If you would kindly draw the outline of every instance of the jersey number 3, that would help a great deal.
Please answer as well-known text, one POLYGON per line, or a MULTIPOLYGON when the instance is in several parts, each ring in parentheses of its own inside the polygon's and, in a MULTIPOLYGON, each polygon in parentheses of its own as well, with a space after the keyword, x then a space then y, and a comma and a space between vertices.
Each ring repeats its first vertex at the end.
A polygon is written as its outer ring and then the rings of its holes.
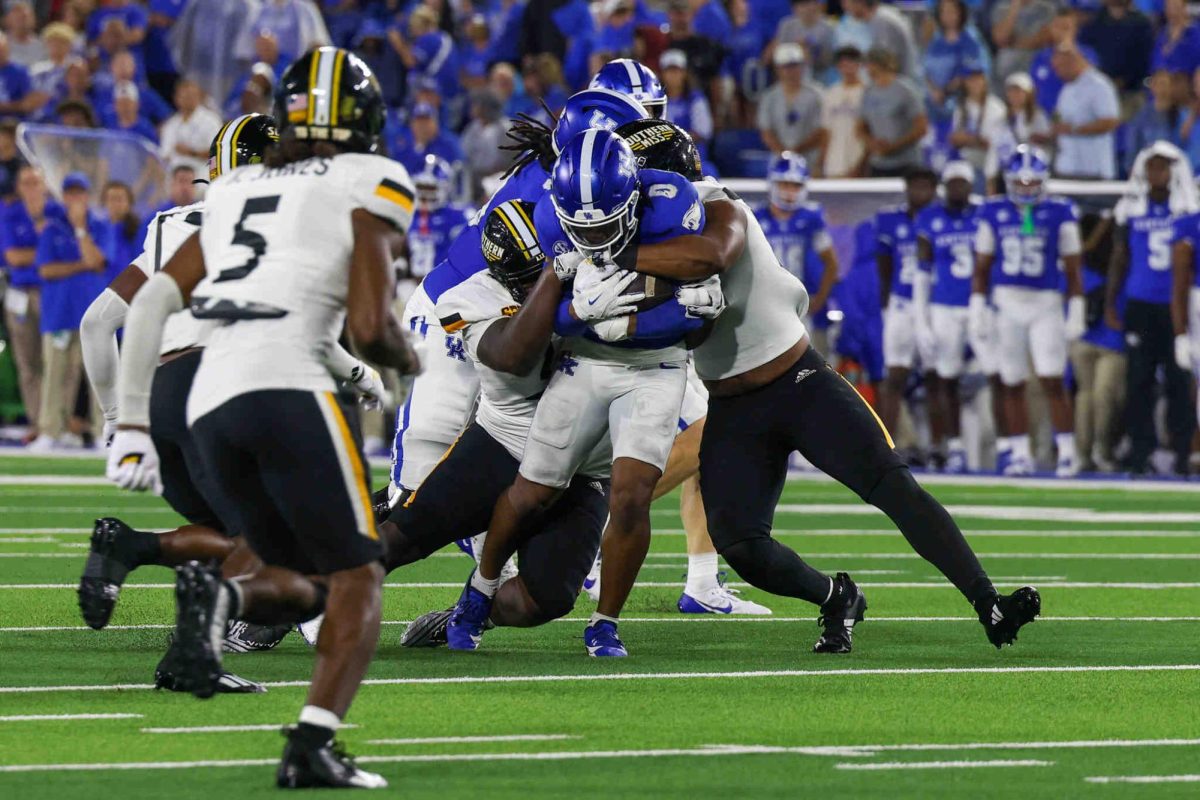
POLYGON ((223 270, 213 279, 213 283, 242 279, 256 269, 267 245, 266 239, 259 233, 244 226, 252 215, 272 214, 276 212, 280 199, 280 195, 248 199, 234 228, 234 235, 230 243, 247 247, 251 250, 251 257, 240 266, 223 270))

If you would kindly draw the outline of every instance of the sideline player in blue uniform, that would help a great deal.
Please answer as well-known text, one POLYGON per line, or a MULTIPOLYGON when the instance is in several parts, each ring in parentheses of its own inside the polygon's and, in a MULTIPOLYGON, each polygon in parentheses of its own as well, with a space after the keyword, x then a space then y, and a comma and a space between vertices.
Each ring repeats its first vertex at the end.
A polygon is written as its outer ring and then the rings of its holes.
POLYGON ((1175 472, 1186 476, 1195 422, 1188 370, 1180 367, 1174 357, 1174 339, 1170 305, 1172 292, 1171 247, 1176 215, 1197 210, 1197 200, 1186 156, 1174 146, 1160 141, 1139 153, 1130 178, 1136 192, 1121 199, 1114 210, 1116 228, 1107 286, 1106 320, 1111 328, 1124 331, 1127 345, 1126 423, 1132 446, 1126 464, 1133 474, 1143 474, 1150 470, 1150 457, 1159 443, 1154 421, 1156 376, 1160 367, 1163 372, 1167 412, 1166 418, 1175 472), (1127 297, 1123 321, 1117 310, 1117 299, 1123 288, 1127 297))
MULTIPOLYGON (((1200 212, 1182 215, 1175 223, 1172 256, 1174 277, 1171 300, 1171 313, 1174 332, 1175 361, 1179 367, 1191 370, 1200 379, 1200 212)), ((1200 397, 1196 404, 1200 409, 1200 397)))
POLYGON ((807 184, 810 176, 806 161, 802 156, 786 151, 773 161, 768 171, 768 202, 753 209, 755 215, 782 266, 812 289, 809 307, 809 329, 819 350, 826 351, 828 342, 824 332, 828 329, 827 303, 838 277, 838 262, 820 204, 807 200, 807 184))
POLYGON ((1070 201, 1044 193, 1050 167, 1042 151, 1022 144, 1004 166, 1008 195, 989 198, 981 209, 975 246, 976 266, 967 319, 972 340, 984 343, 994 342, 1004 395, 1004 411, 1013 456, 1004 471, 1008 475, 1026 475, 1033 471, 1025 393, 1030 360, 1046 394, 1058 452, 1056 474, 1066 477, 1077 473, 1072 406, 1064 384, 1068 342, 1080 338, 1087 327, 1081 277, 1082 249, 1077 210, 1070 201), (1060 259, 1065 269, 1068 307, 1064 316, 1060 259), (990 289, 996 311, 994 317, 988 311, 986 298, 990 289))
POLYGON ((834 296, 843 316, 841 328, 836 341, 837 353, 858 363, 867 374, 868 381, 878 395, 884 375, 882 340, 882 315, 876 254, 877 236, 872 218, 861 222, 855 229, 855 253, 850 268, 837 285, 834 296))
POLYGON ((406 239, 409 252, 409 277, 419 280, 429 274, 435 266, 445 260, 451 245, 470 222, 474 214, 473 209, 450 201, 454 172, 449 162, 431 153, 425 157, 421 170, 412 175, 417 194, 417 210, 406 239))
POLYGON ((918 268, 915 225, 917 214, 936 198, 937 175, 927 168, 917 168, 905 175, 905 204, 883 208, 876 216, 875 225, 878 237, 876 251, 877 263, 880 277, 881 303, 884 310, 883 345, 886 374, 879 399, 879 414, 886 428, 897 430, 901 404, 910 372, 919 360, 928 366, 928 354, 918 353, 916 331, 912 316, 912 286, 918 268))
POLYGON ((600 88, 617 92, 633 99, 643 106, 651 118, 660 119, 664 117, 667 104, 667 96, 657 75, 651 70, 636 60, 627 58, 619 58, 608 62, 600 69, 589 85, 593 89, 600 88))
POLYGON ((959 383, 964 367, 967 338, 967 308, 974 269, 973 243, 976 234, 979 205, 971 196, 975 169, 966 161, 955 161, 946 165, 942 174, 945 199, 934 202, 919 214, 916 222, 919 270, 914 282, 914 316, 918 339, 926 340, 921 349, 931 355, 929 389, 931 422, 936 419, 934 448, 945 448, 945 472, 959 475, 967 471, 966 453, 961 434, 959 383))

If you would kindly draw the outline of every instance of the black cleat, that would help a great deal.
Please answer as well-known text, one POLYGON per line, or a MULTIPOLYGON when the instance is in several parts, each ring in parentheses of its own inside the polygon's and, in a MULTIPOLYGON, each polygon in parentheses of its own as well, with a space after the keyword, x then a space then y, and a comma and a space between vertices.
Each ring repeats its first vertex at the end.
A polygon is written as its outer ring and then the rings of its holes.
POLYGON ((261 625, 249 623, 239 620, 229 620, 223 643, 224 652, 244 653, 270 650, 277 646, 293 628, 292 624, 274 625, 261 625))
POLYGON ((174 647, 173 672, 180 691, 189 691, 199 698, 207 698, 216 693, 222 674, 222 646, 233 599, 232 591, 221 577, 218 569, 193 561, 177 568, 176 590, 177 616, 174 647))
POLYGON ((277 772, 276 783, 279 788, 359 788, 374 789, 387 787, 387 782, 382 776, 359 769, 351 756, 346 753, 341 743, 331 740, 319 745, 307 743, 296 727, 283 729, 288 740, 277 772))
POLYGON ((400 637, 400 646, 405 647, 437 647, 446 645, 447 641, 446 627, 455 609, 451 608, 446 610, 429 612, 413 620, 406 628, 400 637))
POLYGON ((830 600, 821 606, 821 615, 818 620, 818 624, 824 626, 824 632, 814 645, 813 652, 842 654, 852 652, 852 633, 855 625, 863 620, 867 604, 864 594, 846 573, 837 573, 834 583, 834 590, 830 600))
POLYGON ((990 642, 999 650, 1004 645, 1016 642, 1018 630, 1025 625, 1034 621, 1041 611, 1041 601, 1039 592, 1033 587, 1027 586, 1018 589, 1009 595, 992 596, 976 604, 976 610, 990 642))
POLYGON ((133 531, 128 525, 115 518, 103 518, 95 521, 88 555, 78 589, 78 602, 85 622, 89 627, 99 630, 108 625, 118 599, 122 583, 134 565, 130 561, 125 542, 132 537, 133 531))
POLYGON ((387 485, 373 493, 371 498, 373 514, 377 525, 388 519, 392 506, 389 499, 389 491, 390 485, 387 485))
MULTIPOLYGON (((168 650, 155 669, 154 681, 155 688, 175 692, 189 691, 183 685, 178 675, 180 668, 178 662, 179 656, 173 637, 168 650)), ((266 687, 231 673, 222 671, 217 680, 216 693, 267 693, 266 687)))

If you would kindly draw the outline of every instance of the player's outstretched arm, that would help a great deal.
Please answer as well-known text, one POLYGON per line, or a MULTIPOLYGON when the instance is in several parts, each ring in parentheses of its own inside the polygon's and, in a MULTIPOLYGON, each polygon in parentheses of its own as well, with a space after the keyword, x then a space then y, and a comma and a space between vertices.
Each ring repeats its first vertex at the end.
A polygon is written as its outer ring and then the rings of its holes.
POLYGON ((349 277, 347 322, 351 337, 364 357, 371 362, 396 368, 403 374, 415 373, 420 369, 419 361, 391 308, 391 299, 394 295, 394 278, 391 268, 391 249, 395 229, 392 224, 364 209, 354 209, 351 216, 355 242, 349 277))
POLYGON ((130 302, 146 280, 146 274, 137 266, 131 264, 125 268, 89 306, 81 320, 80 329, 81 347, 85 369, 105 421, 104 440, 107 445, 115 428, 117 416, 117 387, 119 352, 116 339, 116 331, 124 326, 130 302))
POLYGON ((562 294, 562 284, 553 269, 545 269, 516 314, 491 324, 480 340, 478 354, 480 361, 491 369, 515 375, 525 375, 537 366, 546 353, 562 294))
POLYGON ((698 281, 728 270, 740 257, 746 246, 747 226, 746 212, 733 200, 708 200, 704 205, 706 224, 700 234, 679 236, 657 244, 627 247, 617 259, 619 265, 627 269, 683 282, 698 281))

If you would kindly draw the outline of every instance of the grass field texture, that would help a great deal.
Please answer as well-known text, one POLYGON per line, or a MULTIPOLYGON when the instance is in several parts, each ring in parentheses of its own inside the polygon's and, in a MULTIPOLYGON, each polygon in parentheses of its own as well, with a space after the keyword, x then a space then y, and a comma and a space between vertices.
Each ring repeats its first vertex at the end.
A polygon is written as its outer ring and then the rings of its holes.
MULTIPOLYGON (((570 618, 532 630, 492 630, 477 653, 402 650, 397 643, 404 621, 453 602, 471 564, 451 550, 388 576, 380 650, 341 736, 363 763, 387 776, 393 792, 411 798, 562 798, 965 797, 1200 797, 1200 492, 1183 484, 1138 490, 1124 484, 931 482, 928 488, 954 512, 1001 590, 1029 583, 1042 590, 1044 616, 1002 652, 990 647, 967 602, 909 548, 887 519, 835 484, 802 478, 788 483, 776 517, 776 534, 822 570, 851 572, 871 603, 848 657, 811 654, 818 631, 815 608, 730 582, 776 612, 769 619, 686 617, 674 611, 687 564, 676 496, 655 505, 653 547, 625 613, 621 631, 632 657, 604 662, 585 657, 580 633, 593 605, 583 596, 570 618)), ((122 494, 99 481, 100 461, 0 457, 0 798, 94 796, 198 798, 275 796, 272 773, 283 743, 277 727, 295 720, 313 658, 295 634, 270 653, 226 656, 229 669, 269 685, 268 694, 195 699, 150 688, 173 617, 172 573, 159 567, 139 570, 126 586, 109 630, 83 628, 74 592, 93 518, 114 514, 143 529, 166 529, 178 521, 160 498, 122 494)))

